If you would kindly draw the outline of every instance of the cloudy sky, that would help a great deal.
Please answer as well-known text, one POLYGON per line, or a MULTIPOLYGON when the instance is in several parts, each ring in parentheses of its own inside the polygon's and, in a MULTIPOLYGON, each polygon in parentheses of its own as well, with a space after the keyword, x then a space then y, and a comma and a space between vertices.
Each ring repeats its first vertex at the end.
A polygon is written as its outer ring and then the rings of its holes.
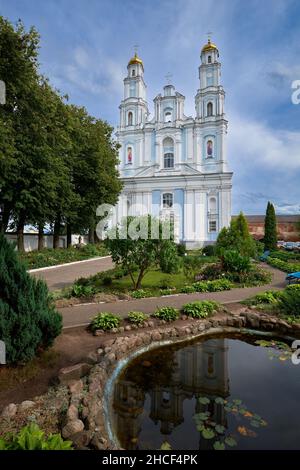
POLYGON ((148 88, 148 100, 152 111, 152 100, 165 84, 166 73, 171 73, 177 90, 186 96, 185 112, 189 115, 194 114, 194 96, 199 86, 197 69, 200 51, 207 38, 207 31, 213 31, 212 38, 219 48, 222 65, 222 82, 226 92, 226 112, 229 123, 228 142, 228 158, 234 174, 233 187, 233 213, 243 210, 247 214, 264 214, 267 200, 273 201, 279 213, 300 213, 300 105, 292 104, 292 82, 300 79, 300 0, 67 0, 0 0, 0 14, 14 22, 20 17, 27 27, 34 25, 41 34, 40 64, 42 72, 48 76, 53 85, 69 95, 70 101, 86 107, 91 114, 107 120, 115 127, 118 123, 118 106, 122 97, 127 62, 133 54, 133 46, 137 44, 145 66, 145 78, 148 88))

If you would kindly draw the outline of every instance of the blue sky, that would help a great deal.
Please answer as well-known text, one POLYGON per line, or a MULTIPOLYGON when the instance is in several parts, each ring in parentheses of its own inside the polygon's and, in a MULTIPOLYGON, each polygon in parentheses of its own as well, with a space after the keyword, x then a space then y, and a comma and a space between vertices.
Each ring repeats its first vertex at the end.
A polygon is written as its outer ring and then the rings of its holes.
POLYGON ((198 77, 199 56, 202 45, 207 41, 206 31, 213 31, 212 38, 219 48, 222 65, 222 82, 226 92, 226 112, 229 123, 228 140, 228 157, 230 168, 234 171, 233 188, 233 214, 241 210, 249 214, 264 213, 267 201, 273 201, 278 213, 300 213, 300 105, 293 105, 291 99, 291 82, 300 79, 300 2, 296 0, 88 0, 0 0, 0 14, 14 22, 20 17, 27 27, 34 25, 41 34, 40 64, 42 72, 50 78, 51 83, 69 96, 71 102, 85 106, 91 114, 105 119, 114 126, 118 125, 119 112, 118 108, 123 92, 123 81, 128 60, 133 54, 133 45, 139 44, 139 53, 144 62, 149 104, 152 110, 152 100, 165 84, 165 75, 170 71, 175 88, 186 96, 185 114, 194 114, 194 97, 199 86, 198 77))

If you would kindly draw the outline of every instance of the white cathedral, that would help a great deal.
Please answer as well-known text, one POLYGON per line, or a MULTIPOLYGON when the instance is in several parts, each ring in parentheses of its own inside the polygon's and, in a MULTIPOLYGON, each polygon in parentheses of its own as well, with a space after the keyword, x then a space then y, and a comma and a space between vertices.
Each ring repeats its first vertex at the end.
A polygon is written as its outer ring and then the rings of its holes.
POLYGON ((120 106, 120 125, 117 129, 117 138, 120 145, 119 166, 120 177, 124 185, 116 209, 116 221, 120 222, 124 216, 131 215, 135 216, 149 214, 162 218, 173 217, 176 240, 185 244, 187 248, 200 247, 214 242, 221 228, 229 225, 231 217, 231 198, 232 174, 227 167, 226 145, 227 123, 224 112, 224 91, 220 83, 221 67, 218 48, 210 40, 202 49, 199 70, 200 87, 195 96, 196 117, 186 116, 184 112, 185 97, 170 84, 164 85, 163 94, 158 94, 154 100, 154 117, 150 117, 147 101, 143 62, 136 53, 127 66, 128 73, 124 81, 124 97, 120 106))

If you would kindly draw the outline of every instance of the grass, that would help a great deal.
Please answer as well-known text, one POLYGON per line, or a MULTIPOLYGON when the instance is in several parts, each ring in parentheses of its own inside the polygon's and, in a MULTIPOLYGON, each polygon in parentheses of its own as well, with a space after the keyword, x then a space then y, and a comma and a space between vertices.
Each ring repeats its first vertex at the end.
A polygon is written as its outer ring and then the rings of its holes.
POLYGON ((79 261, 95 257, 109 255, 103 244, 99 243, 94 245, 91 244, 85 245, 80 248, 73 247, 65 248, 51 249, 35 250, 30 252, 20 253, 19 256, 28 269, 33 269, 40 268, 78 261, 79 261))

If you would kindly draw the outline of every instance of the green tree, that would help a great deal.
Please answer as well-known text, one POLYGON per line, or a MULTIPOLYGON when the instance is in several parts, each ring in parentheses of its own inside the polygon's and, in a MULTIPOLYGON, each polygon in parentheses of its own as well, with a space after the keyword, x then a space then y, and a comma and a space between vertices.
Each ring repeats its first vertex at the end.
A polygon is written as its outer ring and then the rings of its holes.
POLYGON ((274 207, 272 203, 268 201, 266 212, 264 227, 264 246, 265 250, 276 250, 277 246, 277 231, 276 216, 274 207))
POLYGON ((231 220, 230 226, 228 228, 224 227, 220 232, 217 239, 216 246, 217 253, 220 257, 227 250, 234 250, 238 251, 241 255, 245 256, 256 257, 257 253, 256 243, 253 238, 249 232, 248 224, 246 219, 242 211, 236 218, 231 220))
POLYGON ((42 280, 38 280, 28 274, 25 267, 19 260, 12 244, 7 241, 4 234, 0 233, 0 338, 6 343, 7 363, 15 363, 27 361, 34 357, 39 350, 51 346, 55 338, 60 334, 62 326, 62 318, 51 303, 47 286, 42 280))
MULTIPOLYGON (((162 249, 166 248, 166 243, 174 245, 174 254, 176 249, 176 244, 172 241, 172 235, 169 241, 163 238, 165 223, 149 215, 148 216, 132 217, 125 217, 119 226, 115 227, 109 232, 108 237, 104 240, 114 262, 122 267, 130 276, 134 289, 139 289, 143 279, 148 270, 155 265, 157 266, 160 264, 162 249), (135 227, 136 231, 132 228, 135 227)), ((172 234, 172 227, 170 227, 170 234, 172 234)))

